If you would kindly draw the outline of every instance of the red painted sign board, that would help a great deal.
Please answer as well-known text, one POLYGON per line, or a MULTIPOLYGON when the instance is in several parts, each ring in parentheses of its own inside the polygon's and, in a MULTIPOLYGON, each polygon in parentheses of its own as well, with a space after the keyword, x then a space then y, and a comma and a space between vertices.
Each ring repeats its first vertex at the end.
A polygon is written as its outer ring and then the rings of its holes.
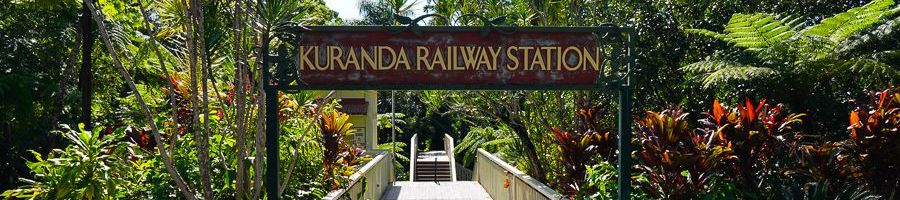
POLYGON ((336 27, 311 27, 309 31, 304 32, 298 46, 297 65, 300 71, 301 87, 314 88, 337 88, 360 89, 389 86, 399 88, 416 88, 499 89, 523 87, 588 88, 597 86, 597 79, 603 68, 604 55, 596 36, 591 31, 556 31, 521 28, 510 33, 494 31, 483 34, 483 29, 428 28, 418 33, 411 31, 389 31, 382 27, 365 27, 343 30, 336 27))

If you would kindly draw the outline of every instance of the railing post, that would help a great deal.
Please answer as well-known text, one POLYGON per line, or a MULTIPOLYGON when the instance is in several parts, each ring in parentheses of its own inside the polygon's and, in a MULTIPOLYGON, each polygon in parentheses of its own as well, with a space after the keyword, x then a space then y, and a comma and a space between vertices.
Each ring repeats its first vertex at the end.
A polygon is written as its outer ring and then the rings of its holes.
POLYGON ((455 163, 455 155, 454 151, 455 147, 454 139, 450 136, 447 134, 445 134, 444 139, 445 146, 445 150, 449 158, 450 163, 451 177, 451 181, 453 182, 457 181, 457 175, 455 163))
POLYGON ((409 170, 409 174, 408 172, 409 177, 409 181, 411 182, 415 181, 415 163, 417 159, 416 157, 417 155, 417 134, 415 134, 411 137, 409 146, 410 148, 410 153, 409 160, 410 158, 409 170))

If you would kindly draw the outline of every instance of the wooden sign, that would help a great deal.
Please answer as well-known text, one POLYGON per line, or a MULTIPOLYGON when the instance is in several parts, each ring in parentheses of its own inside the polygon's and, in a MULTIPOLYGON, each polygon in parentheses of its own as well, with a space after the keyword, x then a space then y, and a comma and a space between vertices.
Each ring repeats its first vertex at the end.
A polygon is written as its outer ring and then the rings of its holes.
POLYGON ((597 38, 590 29, 568 28, 520 28, 509 33, 494 31, 483 34, 481 27, 418 27, 424 30, 418 33, 411 31, 391 31, 387 28, 401 29, 406 27, 386 27, 376 26, 354 27, 336 27, 320 26, 304 32, 298 45, 297 66, 300 72, 300 88, 313 89, 323 88, 336 89, 405 88, 428 89, 480 89, 557 88, 572 89, 596 87, 598 77, 603 67, 604 55, 597 38))

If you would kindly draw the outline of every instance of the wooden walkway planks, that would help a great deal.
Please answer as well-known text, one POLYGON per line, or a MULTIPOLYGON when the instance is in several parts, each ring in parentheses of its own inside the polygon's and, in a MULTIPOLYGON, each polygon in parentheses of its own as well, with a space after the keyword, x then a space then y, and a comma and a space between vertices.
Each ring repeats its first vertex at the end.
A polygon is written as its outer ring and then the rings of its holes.
POLYGON ((386 200, 473 200, 490 200, 491 198, 479 183, 471 181, 459 181, 455 182, 396 182, 386 190, 381 199, 386 200))

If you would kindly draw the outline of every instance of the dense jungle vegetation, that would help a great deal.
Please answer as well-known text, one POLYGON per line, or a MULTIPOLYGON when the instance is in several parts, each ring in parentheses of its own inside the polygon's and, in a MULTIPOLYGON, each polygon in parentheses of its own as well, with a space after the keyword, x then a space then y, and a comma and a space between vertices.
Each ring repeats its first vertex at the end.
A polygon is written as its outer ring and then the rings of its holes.
MULTIPOLYGON (((637 32, 636 63, 631 75, 634 88, 633 164, 633 198, 645 199, 900 199, 900 88, 894 87, 900 76, 900 6, 892 0, 781 1, 777 0, 448 0, 363 0, 360 4, 362 19, 344 21, 320 0, 6 0, 0 2, 0 195, 12 199, 255 199, 266 197, 263 185, 264 149, 265 135, 262 72, 271 62, 263 56, 283 54, 306 25, 395 25, 395 15, 413 17, 413 4, 424 4, 424 12, 448 16, 427 21, 428 25, 448 26, 481 25, 481 21, 460 16, 473 13, 520 26, 597 26, 608 23, 633 28, 637 32)), ((457 137, 456 160, 471 168, 477 148, 484 148, 573 199, 613 199, 616 193, 616 95, 614 91, 396 91, 396 125, 390 125, 391 91, 380 91, 378 103, 380 149, 390 149, 391 128, 397 132, 399 158, 410 149, 405 142, 415 133, 422 139, 421 149, 440 147, 442 133, 457 137)), ((362 150, 349 144, 347 116, 325 90, 278 94, 281 125, 281 155, 279 196, 289 199, 319 199, 332 189, 343 187, 349 175, 369 159, 362 150)), ((408 166, 402 161, 396 164, 399 171, 408 166)))

